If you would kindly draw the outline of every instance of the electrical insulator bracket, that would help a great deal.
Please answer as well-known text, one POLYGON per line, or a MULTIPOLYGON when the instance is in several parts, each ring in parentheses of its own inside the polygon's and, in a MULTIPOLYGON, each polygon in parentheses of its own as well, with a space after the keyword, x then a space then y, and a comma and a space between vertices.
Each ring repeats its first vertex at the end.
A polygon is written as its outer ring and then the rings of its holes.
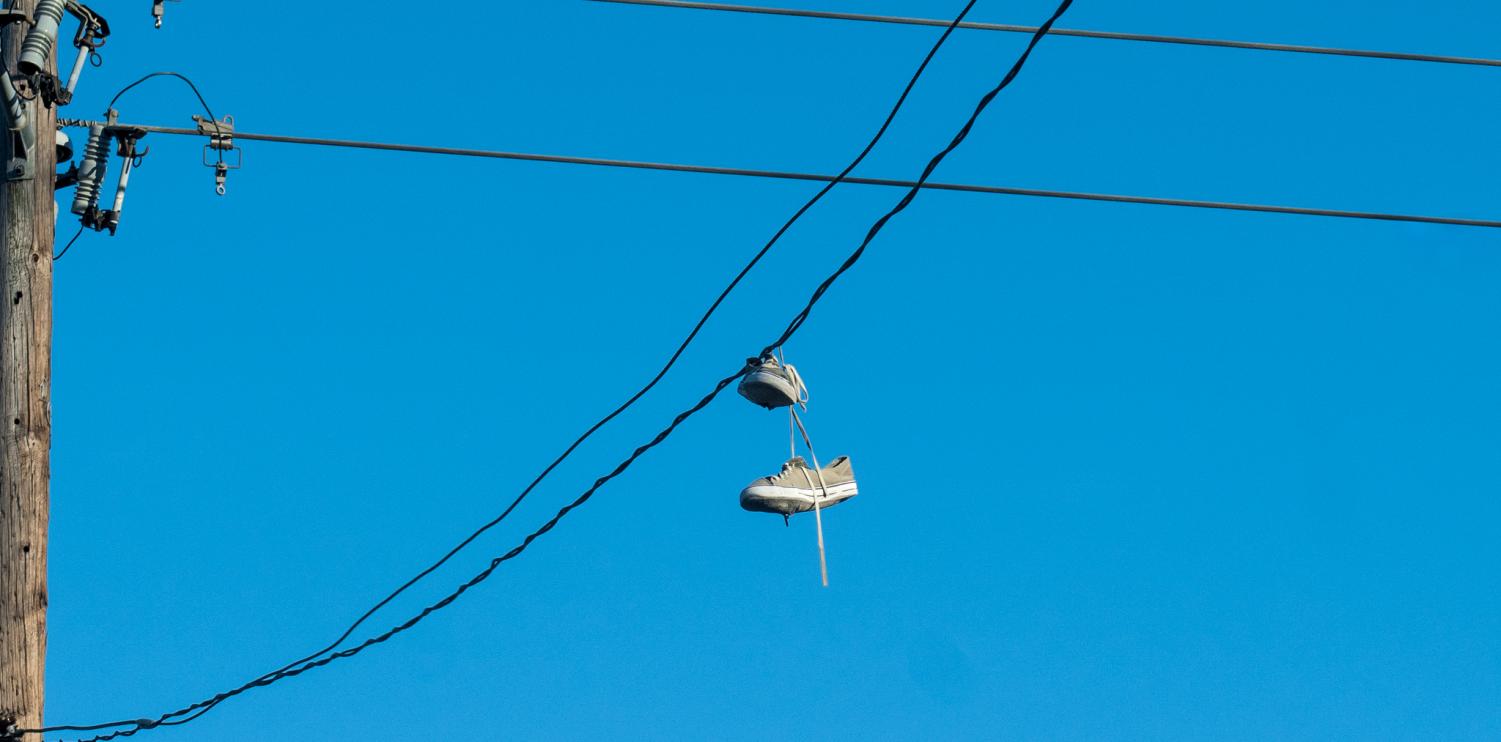
POLYGON ((215 190, 218 195, 225 195, 228 170, 241 169, 243 162, 243 150, 234 143, 234 119, 232 115, 227 115, 221 120, 194 115, 199 133, 209 137, 209 144, 204 145, 202 161, 205 166, 215 168, 215 190), (232 164, 224 158, 224 152, 232 152, 236 155, 232 164))

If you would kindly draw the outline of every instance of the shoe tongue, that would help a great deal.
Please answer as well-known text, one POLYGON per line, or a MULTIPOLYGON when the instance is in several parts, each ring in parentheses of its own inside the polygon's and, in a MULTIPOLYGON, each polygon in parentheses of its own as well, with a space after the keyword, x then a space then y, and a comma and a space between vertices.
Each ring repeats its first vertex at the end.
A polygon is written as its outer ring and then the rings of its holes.
POLYGON ((783 467, 784 470, 795 468, 810 468, 805 460, 800 456, 794 456, 786 462, 783 467))

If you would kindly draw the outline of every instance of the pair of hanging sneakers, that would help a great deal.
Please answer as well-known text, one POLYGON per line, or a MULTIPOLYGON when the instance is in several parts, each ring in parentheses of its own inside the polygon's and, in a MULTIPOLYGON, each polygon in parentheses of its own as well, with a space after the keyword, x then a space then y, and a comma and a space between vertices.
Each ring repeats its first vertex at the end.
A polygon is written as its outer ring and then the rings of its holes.
MULTIPOLYGON (((758 479, 742 490, 739 502, 746 511, 774 513, 789 517, 793 514, 811 511, 816 506, 821 509, 831 507, 857 495, 858 490, 849 458, 843 455, 822 468, 811 467, 801 456, 795 455, 783 465, 780 473, 758 479)), ((807 389, 793 366, 778 362, 774 357, 747 360, 752 369, 739 383, 738 392, 749 401, 768 409, 807 404, 807 389)))

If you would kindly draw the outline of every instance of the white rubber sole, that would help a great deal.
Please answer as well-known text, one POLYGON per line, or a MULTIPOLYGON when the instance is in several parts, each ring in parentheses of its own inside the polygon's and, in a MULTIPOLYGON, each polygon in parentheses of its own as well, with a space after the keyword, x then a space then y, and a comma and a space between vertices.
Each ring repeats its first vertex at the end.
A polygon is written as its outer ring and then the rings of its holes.
POLYGON ((815 496, 818 496, 818 504, 821 509, 829 508, 853 497, 858 494, 858 487, 854 481, 828 486, 827 496, 820 496, 820 490, 810 490, 798 488, 769 485, 757 485, 745 488, 740 495, 740 501, 743 508, 750 511, 789 514, 813 511, 815 496))
POLYGON ((756 404, 771 409, 795 404, 797 400, 797 392, 785 378, 774 373, 758 370, 750 373, 742 381, 738 388, 740 394, 756 404))

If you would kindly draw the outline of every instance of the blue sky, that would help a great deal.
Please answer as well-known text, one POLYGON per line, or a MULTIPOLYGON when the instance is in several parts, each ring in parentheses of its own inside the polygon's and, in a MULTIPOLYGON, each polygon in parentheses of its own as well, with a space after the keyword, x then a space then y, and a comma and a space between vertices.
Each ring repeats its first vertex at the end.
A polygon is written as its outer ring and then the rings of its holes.
MULTIPOLYGON (((832 588, 819 589, 812 522, 741 512, 737 491, 784 460, 786 420, 726 395, 481 588, 395 642, 232 702, 163 740, 361 739, 394 734, 486 739, 1494 739, 1501 735, 1500 385, 1501 243, 1485 230, 929 193, 890 226, 787 350, 813 389, 808 421, 823 458, 851 455, 863 494, 826 518, 832 588)), ((574 436, 648 378, 717 291, 816 185, 245 143, 245 164, 218 198, 194 141, 152 135, 117 238, 86 236, 57 267, 48 722, 77 723, 161 713, 250 678, 325 644, 366 607, 499 510, 574 436)), ((859 151, 938 30, 618 7, 565 0, 426 9, 392 1, 265 9, 189 0, 153 31, 144 2, 101 7, 116 32, 67 115, 92 116, 122 84, 158 68, 186 72, 245 131, 832 172, 859 151)), ((1051 38, 936 177, 948 181, 1496 218, 1500 70, 1051 38)), ((383 629, 453 587, 530 531, 772 337, 900 193, 854 185, 835 191, 760 266, 659 390, 588 444, 500 528, 375 622, 383 629)), ((1078 3, 1061 26, 1501 57, 1501 8, 1486 2, 1078 3)), ((861 174, 912 178, 1016 57, 1024 36, 957 33, 861 174)), ((195 101, 166 79, 131 92, 120 105, 124 121, 187 126, 195 101)), ((822 0, 794 6, 950 17, 962 2, 822 0)), ((1037 24, 1053 4, 981 0, 973 19, 1037 24)))

